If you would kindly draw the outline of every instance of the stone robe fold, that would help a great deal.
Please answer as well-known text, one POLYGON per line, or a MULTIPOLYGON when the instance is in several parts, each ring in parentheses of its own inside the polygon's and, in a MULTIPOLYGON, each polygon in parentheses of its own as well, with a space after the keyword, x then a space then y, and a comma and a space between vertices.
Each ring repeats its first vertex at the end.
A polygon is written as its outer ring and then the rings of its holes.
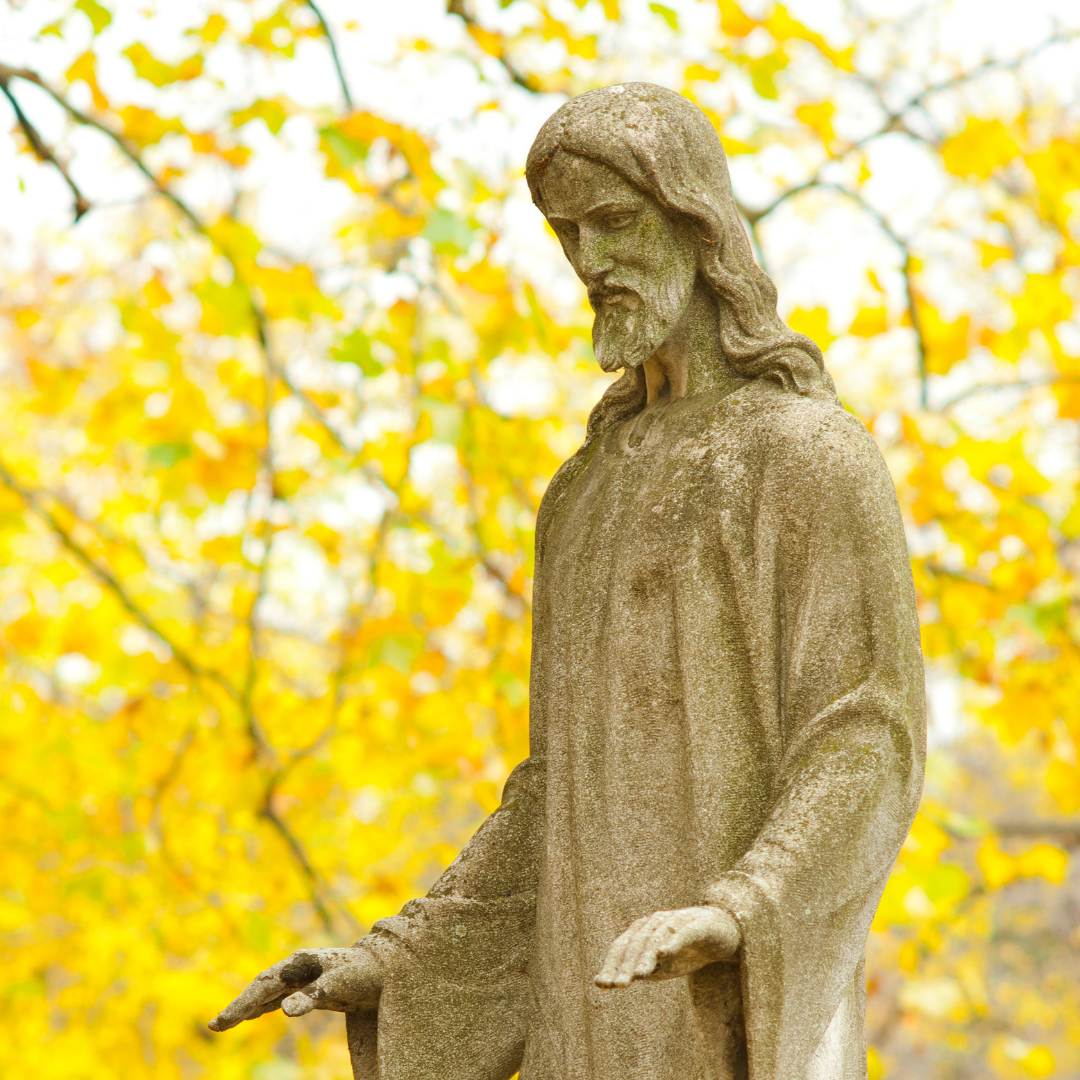
POLYGON ((757 380, 727 395, 699 394, 638 415, 618 416, 616 390, 597 408, 585 446, 559 471, 543 500, 537 527, 530 758, 509 779, 503 801, 429 895, 375 928, 401 948, 380 1007, 377 1043, 350 1017, 356 1074, 392 1080, 505 1080, 520 1066, 522 1080, 856 1080, 866 1075, 862 958, 871 918, 918 803, 925 747, 924 688, 913 587, 896 495, 884 463, 865 426, 833 402, 806 398, 757 380), (591 982, 614 939, 643 914, 707 903, 724 907, 740 922, 744 940, 738 963, 710 965, 690 977, 602 992, 591 982))

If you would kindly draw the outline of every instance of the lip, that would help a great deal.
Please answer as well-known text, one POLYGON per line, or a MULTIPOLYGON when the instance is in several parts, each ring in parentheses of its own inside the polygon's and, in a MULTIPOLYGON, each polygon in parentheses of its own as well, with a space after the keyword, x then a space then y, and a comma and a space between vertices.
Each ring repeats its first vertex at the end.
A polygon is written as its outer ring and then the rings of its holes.
POLYGON ((642 306, 642 300, 639 294, 635 291, 626 287, 609 285, 602 289, 595 290, 589 293, 589 301, 595 312, 603 308, 624 308, 630 311, 636 311, 642 306))

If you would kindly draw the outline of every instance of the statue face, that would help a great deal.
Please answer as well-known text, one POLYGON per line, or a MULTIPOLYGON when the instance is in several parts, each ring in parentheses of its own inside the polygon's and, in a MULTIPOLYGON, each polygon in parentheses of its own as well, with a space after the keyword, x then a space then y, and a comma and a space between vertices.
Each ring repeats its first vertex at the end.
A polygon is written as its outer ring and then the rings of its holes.
POLYGON ((585 286, 596 317, 593 330, 594 352, 605 372, 643 364, 671 334, 689 303, 698 269, 694 240, 683 225, 667 216, 655 200, 600 163, 558 149, 542 181, 548 220, 560 239, 565 254, 585 286))

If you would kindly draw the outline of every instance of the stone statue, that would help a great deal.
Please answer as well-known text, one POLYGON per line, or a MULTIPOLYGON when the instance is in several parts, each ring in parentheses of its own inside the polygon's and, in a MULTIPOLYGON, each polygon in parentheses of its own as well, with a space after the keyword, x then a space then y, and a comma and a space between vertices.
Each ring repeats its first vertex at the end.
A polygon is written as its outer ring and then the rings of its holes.
POLYGON ((755 263, 735 206, 721 143, 702 111, 673 91, 638 82, 591 91, 563 105, 542 127, 527 161, 528 184, 595 308, 595 355, 604 371, 624 370, 591 413, 584 446, 556 473, 537 520, 530 756, 509 777, 501 804, 432 889, 349 948, 301 951, 264 972, 210 1026, 219 1031, 278 1007, 293 1017, 317 1008, 344 1011, 356 1078, 391 1080, 537 1080, 858 1080, 866 1075, 863 956, 873 912, 919 801, 925 746, 924 687, 913 587, 897 500, 883 461, 866 427, 839 406, 818 347, 778 320, 774 285, 755 263))

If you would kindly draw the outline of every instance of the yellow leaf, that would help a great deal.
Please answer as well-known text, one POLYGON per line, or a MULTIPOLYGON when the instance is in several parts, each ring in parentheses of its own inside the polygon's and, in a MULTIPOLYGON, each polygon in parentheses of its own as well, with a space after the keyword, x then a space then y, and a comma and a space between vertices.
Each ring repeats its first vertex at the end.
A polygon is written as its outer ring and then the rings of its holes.
POLYGON ((1054 139, 1046 150, 1039 153, 1027 155, 1026 162, 1033 174, 1040 194, 1057 198, 1075 192, 1080 186, 1080 149, 1074 140, 1054 139))
POLYGON ((239 127, 253 119, 259 119, 263 120, 270 132, 276 135, 280 130, 288 115, 284 106, 278 101, 259 99, 246 109, 232 114, 232 127, 239 127))
POLYGON ((1013 252, 1011 248, 991 244, 982 242, 978 242, 976 246, 979 250, 981 264, 983 268, 987 268, 1002 259, 1013 258, 1013 252))
POLYGON ((236 281, 228 286, 222 286, 212 281, 206 281, 195 286, 193 290, 202 307, 200 328, 213 335, 225 335, 238 336, 252 331, 254 327, 254 316, 249 297, 242 284, 236 281))
POLYGON ((867 1072, 868 1080, 882 1080, 885 1074, 884 1067, 879 1053, 873 1046, 867 1047, 867 1072))
POLYGON ((65 77, 69 83, 81 80, 87 83, 91 91, 93 101, 96 108, 103 110, 109 108, 109 102, 100 89, 96 75, 96 58, 94 53, 87 51, 80 55, 67 70, 65 77))
POLYGON ((851 70, 851 63, 854 50, 851 46, 842 50, 836 50, 829 46, 824 37, 792 17, 784 5, 778 3, 769 17, 762 24, 780 44, 792 39, 804 41, 812 45, 835 65, 843 70, 851 70))
POLYGON ((831 123, 836 107, 830 102, 826 101, 815 105, 809 104, 800 105, 796 109, 796 115, 805 124, 813 130, 827 143, 831 141, 836 137, 831 123))
POLYGON ((1073 813, 1080 809, 1080 770, 1059 760, 1054 760, 1049 767, 1046 781, 1048 789, 1063 813, 1073 813))
POLYGON ((213 43, 219 40, 220 37, 227 27, 227 23, 224 17, 217 13, 209 15, 206 22, 198 32, 198 36, 204 41, 208 43, 213 43))
POLYGON ((223 536, 203 543, 201 550, 203 557, 215 563, 224 564, 242 561, 240 537, 223 536))
POLYGON ((836 335, 831 334, 828 327, 828 310, 822 306, 811 309, 796 308, 790 315, 787 321, 789 326, 797 332, 811 338, 824 352, 836 339, 836 335))
POLYGON ((734 155, 755 153, 757 148, 745 142, 725 136, 721 136, 721 141, 725 152, 729 155, 734 155))
POLYGON ((497 785, 490 781, 483 781, 474 785, 473 794, 485 814, 490 814, 501 804, 497 785))
POLYGON ((730 37, 744 37, 753 31, 759 23, 746 15, 734 0, 719 0, 719 5, 721 16, 721 30, 730 37))
POLYGON ((1031 1076, 1039 1078, 1048 1077, 1054 1073, 1056 1065, 1054 1057, 1050 1049, 1045 1046, 1035 1046, 1021 1061, 1022 1068, 1031 1076))
POLYGON ((1016 863, 1019 875, 1025 877, 1040 877, 1059 885, 1065 878, 1069 860, 1066 852, 1049 844, 1038 844, 1017 858, 1016 863))
POLYGON ((504 50, 501 36, 471 22, 468 26, 468 32, 484 52, 496 57, 503 55, 504 50))
POLYGON ((158 143, 167 133, 184 131, 183 126, 178 119, 164 119, 151 110, 129 104, 121 110, 120 115, 124 128, 125 134, 141 147, 158 143))
POLYGON ((203 64, 203 57, 197 53, 175 65, 166 64, 156 59, 142 43, 135 43, 123 52, 130 60, 138 76, 159 87, 178 81, 189 81, 201 75, 203 64))
POLYGON ((688 66, 685 71, 685 78, 689 81, 709 81, 714 82, 719 79, 719 71, 713 69, 707 68, 700 64, 695 63, 688 66))
POLYGON ((652 2, 649 6, 651 11, 661 16, 661 17, 672 31, 677 32, 679 28, 678 17, 675 11, 669 7, 660 3, 652 2))
POLYGON ((885 332, 888 328, 887 312, 883 306, 878 308, 865 308, 859 311, 848 331, 852 335, 865 338, 873 337, 885 332))
POLYGON ((142 291, 143 296, 148 306, 152 308, 159 307, 171 302, 172 297, 168 291, 161 282, 159 277, 155 275, 149 279, 142 291))
POLYGON ((926 351, 926 370, 936 374, 944 374, 967 356, 970 326, 970 318, 965 315, 950 323, 944 322, 933 307, 920 301, 919 306, 920 327, 926 351))
POLYGON ((86 14, 91 23, 95 36, 112 22, 112 14, 95 0, 77 0, 74 8, 86 14))
POLYGON ((776 81, 776 76, 787 67, 788 58, 783 48, 778 48, 761 57, 750 61, 747 66, 754 89, 760 96, 768 100, 779 100, 779 91, 776 81))
POLYGON ((990 890, 995 890, 1015 880, 1019 874, 1018 861, 1001 851, 992 837, 987 837, 980 846, 977 855, 977 863, 990 890))
POLYGON ((261 242, 255 232, 249 227, 228 216, 224 216, 206 230, 208 236, 231 261, 242 267, 247 267, 252 264, 262 247, 261 242))
POLYGON ((913 941, 909 941, 900 947, 898 958, 898 962, 900 969, 911 974, 917 970, 919 953, 917 944, 913 941))
POLYGON ((1017 328, 1026 330, 1039 329, 1050 331, 1056 324, 1069 318, 1073 309, 1072 300, 1064 288, 1059 274, 1032 274, 1027 277, 1024 290, 1012 303, 1016 316, 1017 328))
POLYGON ((318 288, 311 270, 304 266, 297 266, 288 271, 253 266, 248 272, 250 281, 262 291, 267 315, 271 318, 292 318, 307 322, 313 314, 319 313, 334 318, 340 317, 340 311, 318 288))
POLYGON ((987 178, 997 169, 1013 161, 1019 153, 1019 146, 1005 125, 999 120, 986 121, 971 117, 966 121, 965 129, 947 141, 942 148, 942 158, 947 170, 957 176, 987 178))

